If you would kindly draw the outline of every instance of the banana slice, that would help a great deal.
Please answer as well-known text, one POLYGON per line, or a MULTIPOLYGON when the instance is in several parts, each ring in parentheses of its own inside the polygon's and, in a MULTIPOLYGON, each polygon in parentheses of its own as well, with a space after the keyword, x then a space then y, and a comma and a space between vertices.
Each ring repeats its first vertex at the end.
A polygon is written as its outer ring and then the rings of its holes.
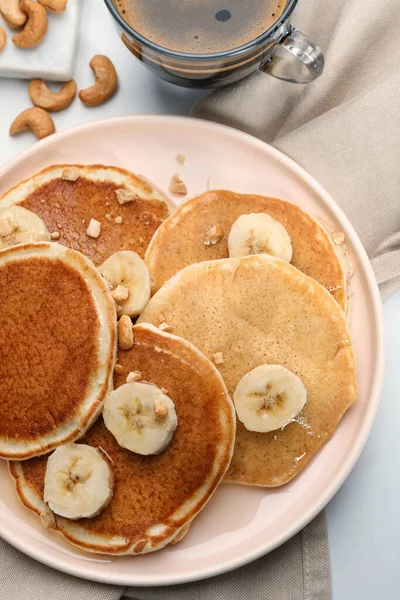
POLYGON ((113 474, 109 463, 103 454, 95 448, 82 444, 71 443, 57 448, 47 461, 44 486, 44 500, 55 514, 69 519, 90 518, 99 514, 111 500, 113 492, 113 474))
POLYGON ((243 214, 233 223, 228 239, 229 256, 232 258, 238 258, 250 255, 263 254, 269 254, 290 262, 292 258, 292 246, 290 237, 283 225, 269 215, 264 213, 243 214))
POLYGON ((159 454, 168 446, 172 439, 178 423, 173 401, 156 386, 148 383, 131 382, 123 385, 110 393, 105 402, 103 412, 103 418, 106 426, 116 439, 119 445, 131 451, 142 455, 159 454))
POLYGON ((239 419, 249 431, 262 432, 268 432, 283 428, 297 416, 305 405, 307 398, 307 391, 301 379, 292 372, 280 365, 265 365, 260 366, 249 372, 240 380, 234 393, 233 399, 237 413, 239 419))
POLYGON ((109 257, 99 268, 100 272, 107 280, 111 288, 114 299, 121 308, 120 315, 127 315, 131 317, 135 317, 141 313, 150 298, 150 287, 151 285, 149 272, 143 260, 135 253, 131 251, 119 251, 109 257))
POLYGON ((41 218, 34 213, 20 206, 8 206, 0 209, 0 250, 14 245, 33 242, 51 241, 51 236, 44 223, 41 218))

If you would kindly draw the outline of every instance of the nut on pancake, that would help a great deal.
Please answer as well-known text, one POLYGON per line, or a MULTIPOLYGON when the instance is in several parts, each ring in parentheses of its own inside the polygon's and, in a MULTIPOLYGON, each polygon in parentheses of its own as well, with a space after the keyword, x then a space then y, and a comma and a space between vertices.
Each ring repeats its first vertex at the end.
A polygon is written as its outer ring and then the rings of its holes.
POLYGON ((56 165, 47 168, 19 184, 4 194, 0 199, 0 207, 12 204, 19 204, 42 218, 48 229, 60 243, 81 252, 98 265, 115 252, 121 250, 132 250, 142 257, 154 232, 168 215, 169 208, 163 195, 148 182, 125 169, 99 165, 56 165), (87 235, 88 226, 92 218, 101 224, 101 231, 98 238, 93 238, 87 235), (116 192, 121 189, 128 190, 135 199, 122 205, 117 199, 116 192))
MULTIPOLYGON (((118 351, 118 364, 122 366, 114 380, 115 387, 123 385, 129 372, 140 372, 143 379, 167 390, 174 403, 178 418, 178 425, 171 443, 160 455, 142 456, 121 448, 105 427, 101 416, 81 441, 90 445, 100 447, 107 453, 113 463, 114 483, 114 495, 108 507, 96 518, 72 521, 56 516, 54 526, 67 540, 83 549, 99 553, 118 554, 140 554, 157 550, 169 543, 182 538, 192 520, 213 494, 228 468, 233 450, 235 435, 235 416, 234 409, 221 376, 208 359, 187 341, 145 325, 134 326, 134 347, 128 351, 118 351)), ((10 464, 10 471, 16 482, 18 496, 25 506, 39 515, 47 510, 42 500, 47 456, 10 464)))
POLYGON ((139 322, 159 325, 161 313, 170 331, 189 340, 216 364, 232 396, 243 375, 262 364, 280 364, 299 376, 307 389, 308 399, 299 416, 282 430, 265 433, 249 432, 239 421, 233 459, 225 480, 241 483, 272 487, 284 484, 300 472, 321 447, 332 435, 344 413, 356 399, 357 394, 354 353, 346 320, 341 308, 324 287, 288 263, 265 254, 238 259, 226 259, 190 265, 169 280, 152 298, 140 316, 139 322))
POLYGON ((92 262, 79 253, 57 244, 38 243, 14 246, 0 252, 0 457, 19 460, 45 453, 63 443, 77 439, 86 431, 98 415, 109 389, 115 360, 116 332, 115 306, 107 286, 92 262))
POLYGON ((283 225, 291 238, 293 249, 292 265, 316 280, 331 292, 342 308, 346 309, 346 276, 330 236, 318 222, 294 204, 278 199, 264 196, 239 194, 223 190, 207 192, 186 202, 173 213, 156 232, 146 252, 145 259, 154 283, 154 291, 158 290, 169 278, 188 265, 199 262, 220 259, 229 257, 227 240, 233 223, 243 214, 266 212, 283 225), (207 243, 209 236, 212 231, 220 232, 211 243, 207 243))

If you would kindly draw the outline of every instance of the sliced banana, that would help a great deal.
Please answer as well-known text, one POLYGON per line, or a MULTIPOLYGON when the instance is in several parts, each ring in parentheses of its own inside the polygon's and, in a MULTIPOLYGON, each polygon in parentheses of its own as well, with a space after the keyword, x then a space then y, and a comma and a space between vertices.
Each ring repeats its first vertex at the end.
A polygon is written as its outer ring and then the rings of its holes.
POLYGON ((41 218, 34 213, 20 206, 8 206, 0 209, 0 250, 12 246, 32 242, 51 241, 51 236, 44 223, 41 218))
POLYGON ((238 258, 250 255, 263 254, 270 254, 288 262, 292 260, 292 246, 290 237, 283 225, 269 215, 264 213, 243 214, 233 223, 228 239, 229 256, 232 258, 238 258))
POLYGON ((148 383, 131 382, 123 385, 110 393, 105 402, 103 412, 103 418, 106 426, 116 439, 119 445, 131 451, 142 455, 159 454, 170 444, 178 423, 173 401, 156 386, 148 383))
POLYGON ((150 298, 150 289, 151 285, 149 272, 143 260, 135 253, 131 251, 119 251, 109 257, 99 268, 100 272, 106 279, 111 287, 112 293, 115 291, 115 299, 117 303, 121 308, 120 314, 132 317, 138 316, 142 311, 150 298), (124 294, 120 293, 124 290, 124 294))
POLYGON ((47 461, 44 486, 44 500, 55 514, 72 520, 95 517, 103 510, 112 498, 113 490, 113 474, 109 463, 103 454, 95 448, 82 444, 72 443, 58 447, 47 461))
POLYGON ((234 393, 233 398, 237 414, 239 419, 249 431, 260 432, 264 433, 283 428, 295 418, 303 408, 307 399, 307 391, 301 379, 283 366, 264 364, 249 372, 240 380, 234 393))

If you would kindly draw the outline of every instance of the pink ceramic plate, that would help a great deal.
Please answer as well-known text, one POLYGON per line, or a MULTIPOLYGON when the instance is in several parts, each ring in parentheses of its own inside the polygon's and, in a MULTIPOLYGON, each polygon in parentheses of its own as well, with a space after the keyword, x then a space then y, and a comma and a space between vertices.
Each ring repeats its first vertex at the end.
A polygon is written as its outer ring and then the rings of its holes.
POLYGON ((55 534, 42 529, 37 518, 20 506, 4 462, 0 461, 0 535, 17 548, 48 565, 76 576, 115 584, 134 585, 155 585, 172 584, 204 578, 234 569, 274 549, 300 530, 326 505, 348 476, 364 445, 372 424, 380 394, 384 360, 382 314, 379 293, 366 253, 346 217, 320 185, 298 165, 271 147, 249 136, 229 128, 187 118, 165 117, 125 117, 88 124, 45 139, 7 165, 0 173, 0 193, 48 165, 61 162, 98 163, 121 166, 146 176, 163 190, 167 190, 171 175, 179 172, 187 185, 190 195, 217 188, 276 196, 298 204, 312 215, 320 217, 346 234, 356 274, 353 280, 354 299, 351 328, 357 357, 359 400, 345 416, 333 438, 301 474, 286 486, 272 490, 223 484, 205 509, 195 521, 187 537, 176 546, 142 557, 112 557, 91 555, 74 549, 55 534), (175 159, 177 152, 187 156, 185 166, 179 166, 175 159))

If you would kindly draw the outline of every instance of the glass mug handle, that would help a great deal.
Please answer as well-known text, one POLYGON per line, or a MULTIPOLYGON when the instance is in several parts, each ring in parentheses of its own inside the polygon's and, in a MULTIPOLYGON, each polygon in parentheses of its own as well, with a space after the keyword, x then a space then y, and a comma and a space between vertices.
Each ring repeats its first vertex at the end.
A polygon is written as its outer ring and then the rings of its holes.
POLYGON ((260 68, 264 72, 284 81, 303 84, 312 82, 322 74, 325 64, 325 59, 319 47, 308 39, 303 33, 286 23, 281 31, 283 35, 279 40, 268 59, 260 68))

